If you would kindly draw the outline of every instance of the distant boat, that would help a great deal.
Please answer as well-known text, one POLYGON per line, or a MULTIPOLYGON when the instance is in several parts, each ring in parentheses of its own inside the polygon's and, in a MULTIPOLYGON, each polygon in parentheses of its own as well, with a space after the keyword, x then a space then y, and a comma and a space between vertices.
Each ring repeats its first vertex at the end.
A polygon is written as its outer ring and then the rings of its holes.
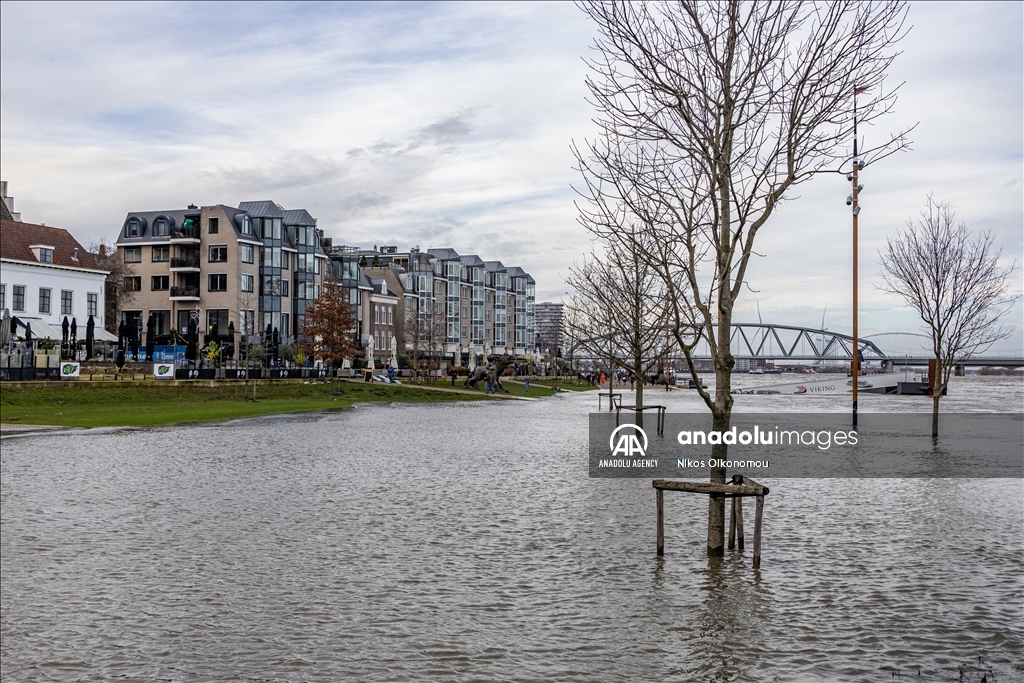
MULTIPOLYGON (((743 394, 827 394, 852 393, 852 379, 827 379, 758 387, 736 390, 732 393, 743 394)), ((874 393, 893 394, 897 393, 899 384, 913 380, 913 373, 890 373, 859 378, 858 386, 859 390, 868 393, 874 393)))
POLYGON ((748 374, 757 375, 761 375, 765 374, 765 371, 761 368, 756 368, 749 370, 748 374))

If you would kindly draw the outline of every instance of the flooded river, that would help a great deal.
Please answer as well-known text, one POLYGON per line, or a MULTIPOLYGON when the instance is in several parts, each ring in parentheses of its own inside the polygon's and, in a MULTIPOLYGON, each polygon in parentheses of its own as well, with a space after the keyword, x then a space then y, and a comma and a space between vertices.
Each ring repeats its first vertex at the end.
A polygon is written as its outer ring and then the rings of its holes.
MULTIPOLYGON (((451 405, 376 405, 335 412, 161 428, 58 433, 5 439, 0 457, 0 571, 0 635, 4 680, 329 681, 495 680, 616 681, 889 681, 895 669, 918 680, 958 681, 961 666, 974 681, 989 667, 999 681, 1024 679, 1024 491, 1021 480, 773 480, 766 503, 762 569, 751 570, 749 548, 712 561, 704 555, 707 501, 703 496, 667 495, 666 556, 655 557, 654 496, 649 481, 587 479, 587 413, 596 407, 596 395, 571 393, 541 401, 451 405)), ((1021 378, 957 377, 944 410, 1021 411, 1024 397, 1021 378)), ((777 397, 737 396, 738 410, 841 411, 850 397, 777 397)), ((929 410, 928 399, 861 395, 861 411, 929 410)), ((674 410, 699 410, 695 392, 649 395, 674 410)), ((770 384, 772 378, 743 378, 739 382, 770 384)))

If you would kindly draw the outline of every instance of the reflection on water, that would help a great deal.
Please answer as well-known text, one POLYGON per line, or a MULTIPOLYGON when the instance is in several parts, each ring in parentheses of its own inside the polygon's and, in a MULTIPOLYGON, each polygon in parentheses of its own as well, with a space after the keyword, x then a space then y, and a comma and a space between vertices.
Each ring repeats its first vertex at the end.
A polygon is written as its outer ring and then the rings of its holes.
MULTIPOLYGON (((766 502, 762 570, 750 570, 750 550, 710 561, 704 555, 706 500, 700 496, 667 494, 666 557, 654 554, 654 494, 647 481, 587 479, 586 413, 597 402, 593 395, 571 395, 541 402, 446 406, 374 406, 327 414, 254 419, 214 425, 53 435, 5 440, 0 458, 2 506, 0 611, 4 680, 420 680, 427 678, 459 680, 891 680, 891 667, 923 672, 920 680, 958 680, 957 665, 983 656, 1007 677, 1024 658, 1022 481, 1018 480, 778 480, 766 502)), ((986 402, 1020 404, 1020 380, 976 378, 986 402)), ((740 397, 741 409, 763 410, 765 397, 740 397)), ((659 399, 683 407, 697 397, 681 392, 659 399)), ((884 407, 892 397, 871 397, 884 407)))

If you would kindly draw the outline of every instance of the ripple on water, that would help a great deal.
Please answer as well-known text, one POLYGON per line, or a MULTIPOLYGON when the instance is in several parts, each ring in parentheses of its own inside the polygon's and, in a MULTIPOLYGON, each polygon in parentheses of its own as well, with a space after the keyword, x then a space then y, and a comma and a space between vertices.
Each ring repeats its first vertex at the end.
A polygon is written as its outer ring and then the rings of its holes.
MULTIPOLYGON (((920 666, 929 680, 955 680, 957 664, 983 656, 997 667, 1024 661, 1022 483, 1010 480, 844 480, 842 496, 820 497, 820 481, 778 480, 766 505, 765 558, 761 572, 751 572, 749 551, 710 561, 703 554, 705 498, 667 495, 666 557, 658 559, 653 552, 653 494, 647 481, 587 479, 585 432, 592 397, 575 395, 544 402, 448 406, 376 406, 326 414, 262 418, 215 425, 32 437, 3 442, 0 547, 4 679, 331 680, 680 680, 880 680, 893 667, 920 666)), ((684 405, 693 395, 665 399, 684 405)))

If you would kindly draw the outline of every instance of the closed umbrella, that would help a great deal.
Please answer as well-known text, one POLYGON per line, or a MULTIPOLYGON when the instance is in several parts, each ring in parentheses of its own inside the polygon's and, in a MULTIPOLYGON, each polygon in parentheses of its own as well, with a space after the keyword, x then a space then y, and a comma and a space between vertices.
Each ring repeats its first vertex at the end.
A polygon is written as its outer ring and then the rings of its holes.
POLYGON ((235 355, 235 330, 233 322, 229 322, 228 331, 228 335, 229 339, 227 343, 227 347, 223 356, 227 359, 234 359, 235 355))
POLYGON ((156 324, 155 318, 151 312, 147 320, 146 333, 146 359, 152 362, 155 350, 156 324))
POLYGON ((123 320, 118 327, 118 340, 117 347, 119 351, 125 350, 126 343, 125 338, 127 334, 127 329, 123 320))
POLYGON ((138 361, 139 357, 140 333, 139 325, 133 320, 129 328, 129 333, 130 345, 133 359, 138 361))
POLYGON ((86 329, 86 358, 94 358, 93 348, 95 339, 95 324, 93 315, 90 315, 87 322, 86 329))
POLYGON ((280 334, 278 328, 273 328, 273 354, 275 359, 279 359, 280 341, 280 334))
POLYGON ((9 309, 5 307, 2 318, 0 321, 0 345, 7 346, 11 343, 13 335, 12 334, 12 320, 9 309))
POLYGON ((68 317, 65 315, 61 326, 62 332, 62 344, 66 345, 69 340, 69 330, 70 326, 68 317))
POLYGON ((73 347, 76 346, 77 340, 77 325, 76 318, 72 318, 70 326, 70 342, 73 347))
POLYGON ((187 360, 194 361, 197 359, 197 338, 198 334, 196 320, 190 317, 187 330, 187 343, 185 355, 187 360))
POLYGON ((26 329, 24 337, 24 342, 31 344, 33 339, 32 335, 31 322, 26 323, 26 329))
POLYGON ((273 357, 273 330, 272 325, 268 323, 265 333, 264 340, 265 354, 267 367, 270 367, 270 362, 273 357))

